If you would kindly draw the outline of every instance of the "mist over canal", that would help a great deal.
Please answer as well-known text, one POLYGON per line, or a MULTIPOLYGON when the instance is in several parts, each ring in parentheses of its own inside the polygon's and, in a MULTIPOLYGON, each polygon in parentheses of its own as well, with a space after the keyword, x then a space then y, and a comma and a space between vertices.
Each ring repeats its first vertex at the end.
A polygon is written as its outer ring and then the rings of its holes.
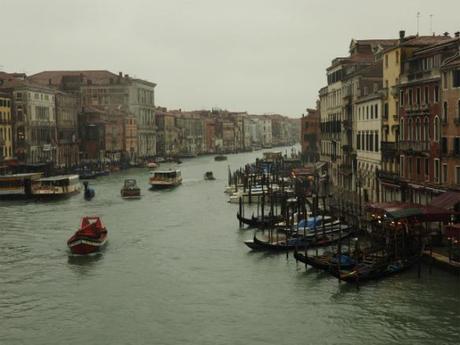
MULTIPOLYGON (((90 202, 85 201, 82 194, 67 200, 51 202, 0 202, 0 344, 259 344, 452 344, 458 341, 460 330, 460 278, 434 269, 432 275, 425 266, 420 280, 415 269, 383 280, 366 284, 359 291, 329 276, 296 263, 292 256, 251 253, 242 241, 252 236, 252 231, 240 230, 235 216, 238 205, 226 203, 228 198, 223 192, 227 179, 228 164, 234 170, 262 155, 260 151, 228 156, 227 162, 215 162, 212 155, 183 161, 181 168, 184 184, 173 190, 149 191, 147 169, 132 169, 91 181, 97 196, 90 202), (109 245, 101 255, 88 258, 71 258, 65 242, 76 229, 82 215, 100 215, 109 230, 109 245), (136 178, 144 197, 140 200, 121 200, 120 191, 124 178, 136 178), (205 181, 202 174, 213 170, 216 181, 205 181)), ((163 164, 161 169, 174 166, 163 164)))

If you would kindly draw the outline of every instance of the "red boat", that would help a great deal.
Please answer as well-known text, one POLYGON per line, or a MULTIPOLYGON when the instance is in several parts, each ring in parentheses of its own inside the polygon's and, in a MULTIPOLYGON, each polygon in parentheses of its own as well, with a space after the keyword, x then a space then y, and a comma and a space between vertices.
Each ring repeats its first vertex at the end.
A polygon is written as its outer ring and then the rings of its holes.
POLYGON ((73 254, 79 254, 81 255, 93 253, 98 251, 106 244, 107 240, 107 230, 99 217, 93 216, 91 217, 83 217, 81 223, 80 228, 67 242, 67 244, 73 254))

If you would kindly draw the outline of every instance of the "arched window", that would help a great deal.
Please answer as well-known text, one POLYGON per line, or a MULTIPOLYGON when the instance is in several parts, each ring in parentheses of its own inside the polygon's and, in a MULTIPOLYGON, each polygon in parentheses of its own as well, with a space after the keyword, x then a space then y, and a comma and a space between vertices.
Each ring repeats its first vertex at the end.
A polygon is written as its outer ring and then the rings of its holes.
POLYGON ((434 119, 434 140, 435 142, 439 142, 440 138, 440 125, 439 116, 436 115, 434 119))

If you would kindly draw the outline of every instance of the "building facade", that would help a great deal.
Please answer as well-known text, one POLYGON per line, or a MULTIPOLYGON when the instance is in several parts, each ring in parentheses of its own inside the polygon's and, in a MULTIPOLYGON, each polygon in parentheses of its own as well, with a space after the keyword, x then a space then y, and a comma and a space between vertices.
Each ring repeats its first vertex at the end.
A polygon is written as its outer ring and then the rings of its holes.
POLYGON ((12 102, 11 98, 8 94, 4 93, 0 93, 0 164, 5 161, 12 160, 14 152, 13 147, 13 129, 12 106, 12 102))

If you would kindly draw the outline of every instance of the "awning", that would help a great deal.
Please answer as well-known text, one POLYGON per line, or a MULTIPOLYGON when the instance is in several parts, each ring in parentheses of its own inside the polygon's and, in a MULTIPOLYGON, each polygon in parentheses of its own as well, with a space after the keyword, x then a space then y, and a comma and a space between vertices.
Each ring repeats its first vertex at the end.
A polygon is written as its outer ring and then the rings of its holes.
POLYGON ((386 217, 392 220, 399 220, 403 219, 410 220, 416 220, 422 222, 432 222, 436 221, 443 222, 447 222, 451 221, 451 216, 457 214, 457 213, 446 209, 430 205, 431 206, 425 206, 421 205, 397 202, 392 203, 376 203, 367 205, 367 211, 381 217, 386 217))
POLYGON ((456 192, 446 192, 432 199, 432 201, 430 205, 447 209, 452 210, 459 204, 460 204, 460 193, 456 192))
POLYGON ((381 182, 381 185, 389 188, 395 189, 399 189, 402 187, 399 185, 386 182, 381 182))

